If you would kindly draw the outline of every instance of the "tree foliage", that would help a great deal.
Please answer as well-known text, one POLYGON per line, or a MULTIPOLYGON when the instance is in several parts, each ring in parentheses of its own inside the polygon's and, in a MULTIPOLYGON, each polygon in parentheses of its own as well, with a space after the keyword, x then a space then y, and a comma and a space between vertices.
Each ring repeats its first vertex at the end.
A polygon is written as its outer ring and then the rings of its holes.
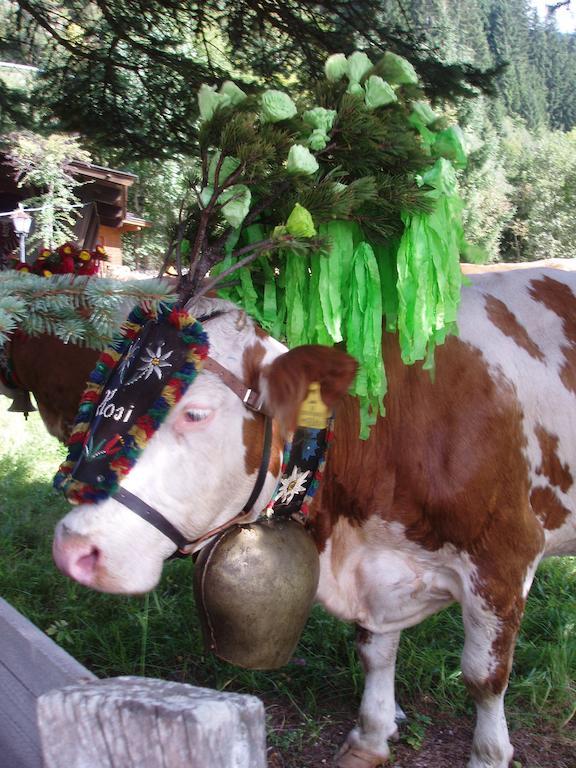
POLYGON ((16 171, 19 186, 38 190, 38 194, 24 201, 25 205, 38 208, 34 215, 35 229, 29 239, 31 244, 35 243, 50 248, 60 245, 72 237, 72 228, 76 219, 75 208, 79 201, 73 190, 82 183, 71 175, 68 166, 71 161, 90 162, 90 155, 81 147, 77 137, 58 134, 54 134, 44 137, 27 131, 8 135, 5 148, 8 161, 16 171))
MULTIPOLYGON (((49 0, 12 0, 7 44, 25 61, 43 70, 31 97, 31 104, 57 119, 59 129, 82 132, 100 146, 116 148, 118 158, 156 158, 190 153, 196 142, 197 105, 193 96, 203 81, 217 82, 231 75, 249 82, 279 80, 296 74, 314 79, 327 53, 352 50, 360 46, 377 51, 391 49, 412 59, 425 85, 443 94, 469 92, 471 86, 489 87, 490 78, 470 66, 442 65, 425 42, 407 31, 383 22, 379 0, 329 0, 311 3, 300 0, 176 0, 69 0, 56 4, 49 0)), ((0 109, 14 109, 6 95, 0 90, 0 109)))

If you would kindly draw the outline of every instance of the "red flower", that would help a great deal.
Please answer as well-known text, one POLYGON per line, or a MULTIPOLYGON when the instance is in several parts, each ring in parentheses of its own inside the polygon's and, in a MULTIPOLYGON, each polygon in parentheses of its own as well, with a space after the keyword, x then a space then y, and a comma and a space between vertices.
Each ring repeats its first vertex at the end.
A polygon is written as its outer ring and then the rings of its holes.
POLYGON ((97 273, 98 269, 98 261, 92 260, 80 264, 82 265, 78 269, 77 274, 82 275, 93 275, 97 273))
POLYGON ((77 252, 76 246, 72 242, 68 242, 58 247, 57 252, 61 257, 70 256, 74 257, 77 252))
POLYGON ((72 255, 66 255, 61 257, 59 264, 55 267, 54 272, 61 274, 67 274, 75 272, 75 264, 74 259, 72 255))

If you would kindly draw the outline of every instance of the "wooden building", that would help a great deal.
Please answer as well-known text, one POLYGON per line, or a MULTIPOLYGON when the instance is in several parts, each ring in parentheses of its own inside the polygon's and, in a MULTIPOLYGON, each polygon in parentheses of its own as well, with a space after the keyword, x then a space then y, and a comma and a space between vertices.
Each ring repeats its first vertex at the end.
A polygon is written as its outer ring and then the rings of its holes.
MULTIPOLYGON (((71 162, 68 170, 83 184, 75 189, 76 195, 84 205, 74 228, 75 237, 79 246, 92 250, 97 243, 103 245, 108 253, 111 265, 122 265, 122 233, 141 230, 151 224, 127 211, 128 190, 138 178, 134 174, 89 163, 71 162)), ((0 156, 0 212, 7 212, 15 209, 20 201, 33 196, 37 191, 18 187, 14 169, 0 156)), ((15 250, 18 245, 9 217, 0 217, 0 257, 15 250)))

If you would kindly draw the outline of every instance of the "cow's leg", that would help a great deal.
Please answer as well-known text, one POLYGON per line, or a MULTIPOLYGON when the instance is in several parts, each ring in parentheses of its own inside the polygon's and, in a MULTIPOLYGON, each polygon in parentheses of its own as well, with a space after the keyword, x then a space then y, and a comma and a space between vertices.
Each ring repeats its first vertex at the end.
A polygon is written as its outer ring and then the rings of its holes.
POLYGON ((472 746, 472 754, 467 768, 508 768, 513 756, 513 748, 510 742, 504 709, 504 695, 506 691, 516 637, 522 612, 519 608, 523 601, 519 595, 514 608, 506 616, 488 612, 477 596, 462 606, 465 632, 465 642, 462 660, 462 670, 465 683, 476 704, 477 717, 472 746))
POLYGON ((400 632, 377 634, 359 628, 357 636, 357 647, 365 672, 365 685, 360 710, 359 723, 349 734, 346 741, 339 754, 337 764, 338 768, 375 768, 387 761, 390 753, 387 740, 397 738, 396 711, 394 691, 395 663, 400 636, 400 632))

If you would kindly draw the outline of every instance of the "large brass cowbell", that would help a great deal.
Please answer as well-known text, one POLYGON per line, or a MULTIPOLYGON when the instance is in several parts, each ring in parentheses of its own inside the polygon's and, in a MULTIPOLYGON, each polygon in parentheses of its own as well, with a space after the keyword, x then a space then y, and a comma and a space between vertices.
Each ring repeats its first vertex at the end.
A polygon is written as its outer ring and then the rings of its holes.
POLYGON ((289 663, 311 609, 319 580, 319 559, 314 540, 301 524, 289 519, 271 519, 230 528, 199 553, 194 572, 194 590, 206 647, 219 657, 238 666, 253 669, 274 669, 289 663))
MULTIPOLYGON (((253 669, 275 669, 288 663, 295 649, 310 612, 318 585, 320 569, 318 551, 310 533, 299 522, 283 517, 274 517, 246 525, 236 525, 226 530, 200 552, 195 565, 194 589, 205 645, 220 658, 241 667, 253 669)), ((321 397, 319 384, 313 382, 299 412, 298 426, 321 429, 326 427, 329 413, 321 397)))

